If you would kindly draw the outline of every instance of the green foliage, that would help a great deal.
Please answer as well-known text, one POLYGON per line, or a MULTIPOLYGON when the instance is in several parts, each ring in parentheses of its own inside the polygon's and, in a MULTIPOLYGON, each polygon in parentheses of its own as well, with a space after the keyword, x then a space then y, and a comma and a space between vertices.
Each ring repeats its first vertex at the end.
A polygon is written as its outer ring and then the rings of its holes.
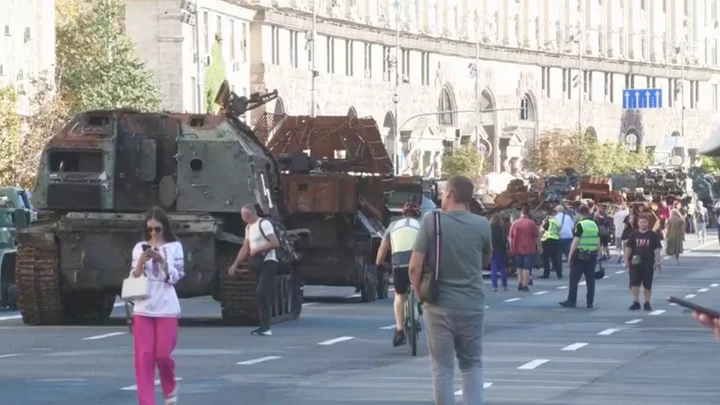
POLYGON ((14 185, 18 183, 17 166, 17 159, 20 154, 22 121, 21 117, 17 113, 17 107, 18 95, 13 87, 7 87, 5 88, 0 88, 0 184, 5 185, 14 185))
POLYGON ((715 173, 720 172, 720 158, 714 157, 704 156, 700 156, 700 161, 703 169, 708 173, 715 173))
POLYGON ((485 162, 483 157, 479 154, 474 145, 464 145, 452 154, 444 156, 442 164, 443 177, 447 178, 458 175, 466 176, 476 184, 480 184, 484 171, 484 166, 485 162))
POLYGON ((121 0, 90 0, 78 1, 64 0, 58 4, 57 12, 56 41, 57 63, 62 73, 62 81, 59 89, 62 98, 69 108, 70 114, 93 109, 131 108, 146 111, 160 110, 161 106, 160 92, 152 72, 145 67, 134 54, 133 42, 124 34, 124 25, 123 4, 121 0))
POLYGON ((647 167, 652 161, 652 156, 643 149, 637 152, 629 152, 624 144, 607 142, 601 143, 591 136, 577 133, 568 135, 556 132, 541 135, 536 146, 529 154, 529 166, 537 173, 550 175, 559 174, 566 168, 573 168, 583 175, 605 176, 625 173, 633 169, 647 167))
POLYGON ((221 38, 216 38, 211 50, 211 62, 205 72, 205 91, 207 111, 210 114, 216 114, 221 106, 215 105, 215 98, 224 80, 226 80, 226 72, 221 49, 221 38))

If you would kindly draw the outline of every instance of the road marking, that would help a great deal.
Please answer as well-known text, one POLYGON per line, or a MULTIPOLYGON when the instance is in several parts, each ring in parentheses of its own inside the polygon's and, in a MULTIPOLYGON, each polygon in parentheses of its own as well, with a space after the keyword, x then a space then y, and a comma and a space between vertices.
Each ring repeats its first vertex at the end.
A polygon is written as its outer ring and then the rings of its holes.
MULTIPOLYGON (((137 385, 133 385, 129 386, 121 388, 121 390, 130 391, 136 391, 137 389, 137 385)), ((158 379, 154 381, 154 385, 157 386, 161 385, 160 384, 160 380, 158 379)), ((179 377, 177 377, 176 376, 175 381, 180 381, 183 379, 179 377)))
POLYGON ((676 306, 679 304, 673 303, 669 303, 670 306, 676 306))
POLYGON ((566 289, 569 287, 567 286, 560 286, 556 288, 560 290, 564 289, 566 289))
POLYGON ((620 330, 621 329, 617 329, 612 328, 608 329, 607 329, 597 334, 600 335, 610 335, 620 330))
POLYGON ((618 270, 620 271, 616 271, 615 274, 623 274, 624 272, 624 270, 618 270))
POLYGON ((386 330, 395 329, 396 327, 396 325, 392 324, 394 325, 392 325, 381 327, 378 329, 386 330))
POLYGON ((532 370, 540 366, 541 365, 546 363, 550 361, 551 360, 543 359, 536 359, 529 362, 518 367, 517 369, 522 370, 532 370))
POLYGON ((563 351, 575 351, 579 349, 588 345, 588 343, 576 343, 569 345, 561 349, 563 351))
POLYGON ((719 286, 720 286, 720 284, 716 283, 714 283, 709 286, 715 288, 719 286))
POLYGON ((504 300, 504 302, 513 302, 518 301, 523 299, 521 298, 512 298, 504 300))
POLYGON ((355 298, 361 297, 361 294, 359 293, 354 293, 356 294, 349 295, 345 297, 346 299, 355 298))
POLYGON ((610 275, 606 275, 601 279, 607 279, 611 277, 610 275))
POLYGON ((665 310, 655 310, 651 312, 650 311, 650 315, 660 315, 666 312, 665 310))
POLYGON ((486 304, 484 308, 487 309, 491 307, 488 306, 486 304))
POLYGON ((0 355, 0 359, 4 358, 8 358, 15 357, 23 356, 25 354, 7 354, 3 355, 0 355))
POLYGON ((128 332, 112 332, 114 333, 109 333, 100 335, 92 336, 81 339, 83 340, 97 340, 112 337, 126 334, 128 332))
POLYGON ((303 303, 302 305, 303 307, 308 306, 316 305, 318 303, 312 302, 310 303, 303 303))
POLYGON ((579 285, 586 285, 586 281, 583 281, 578 284, 579 285))
POLYGON ((691 299, 697 296, 694 294, 688 294, 683 298, 687 299, 691 299))
POLYGON ((703 293, 709 291, 709 288, 700 288, 702 289, 698 289, 697 291, 703 293))
POLYGON ((0 317, 0 321, 11 320, 21 319, 23 317, 20 315, 15 315, 11 316, 8 316, 0 317))
MULTIPOLYGON (((483 384, 483 388, 489 388, 494 384, 491 382, 484 382, 483 384)), ((457 391, 454 394, 457 396, 461 396, 462 394, 462 389, 457 391)))
POLYGON ((240 365, 252 365, 264 362, 279 359, 283 357, 279 356, 267 356, 265 357, 260 358, 244 361, 238 362, 235 364, 240 365))
POLYGON ((536 291, 538 292, 534 292, 533 295, 542 295, 548 293, 548 291, 536 291))
POLYGON ((338 338, 332 339, 318 343, 318 345, 332 345, 337 343, 354 339, 354 337, 347 336, 343 336, 338 338))
POLYGON ((636 324, 642 321, 642 319, 635 319, 627 321, 626 320, 625 324, 636 324))

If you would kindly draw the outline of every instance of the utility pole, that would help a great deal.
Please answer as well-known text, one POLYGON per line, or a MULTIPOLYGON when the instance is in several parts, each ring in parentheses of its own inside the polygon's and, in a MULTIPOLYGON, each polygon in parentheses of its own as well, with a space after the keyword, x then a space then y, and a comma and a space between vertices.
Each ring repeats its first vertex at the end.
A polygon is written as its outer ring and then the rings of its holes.
POLYGON ((685 103, 685 65, 686 61, 685 58, 686 56, 684 50, 681 56, 681 95, 682 99, 681 108, 681 136, 684 142, 685 140, 685 108, 686 110, 685 103))
POLYGON ((316 117, 316 103, 315 99, 316 93, 316 79, 317 75, 316 66, 316 42, 317 32, 316 28, 317 20, 317 0, 312 0, 313 3, 312 8, 312 20, 311 43, 311 117, 316 117))
POLYGON ((394 129, 393 127, 394 136, 393 140, 394 146, 394 158, 395 174, 400 174, 399 162, 400 142, 400 138, 398 122, 399 118, 398 112, 399 96, 400 72, 399 68, 400 64, 399 58, 400 56, 400 17, 401 7, 400 0, 395 0, 394 4, 396 12, 395 19, 395 53, 394 62, 395 78, 394 91, 392 99, 394 104, 394 129))
POLYGON ((480 113, 480 104, 479 75, 479 70, 480 48, 480 22, 479 13, 477 9, 475 11, 476 37, 475 46, 475 98, 478 114, 480 113))
POLYGON ((578 55, 579 69, 579 85, 578 108, 578 135, 582 135, 582 99, 584 95, 584 89, 585 83, 584 79, 583 62, 583 55, 584 39, 585 33, 581 23, 583 16, 582 10, 584 9, 581 1, 581 14, 578 23, 578 43, 579 51, 578 55))

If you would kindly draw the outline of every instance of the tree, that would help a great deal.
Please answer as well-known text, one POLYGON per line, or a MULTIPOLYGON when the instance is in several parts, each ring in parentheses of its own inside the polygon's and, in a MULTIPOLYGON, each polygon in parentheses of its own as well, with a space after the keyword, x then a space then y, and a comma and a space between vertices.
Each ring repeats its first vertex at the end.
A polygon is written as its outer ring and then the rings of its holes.
POLYGON ((14 185, 18 183, 17 164, 17 160, 20 153, 22 121, 20 115, 17 114, 17 107, 18 95, 13 87, 0 88, 0 184, 5 185, 14 185))
POLYGON ((708 173, 715 173, 720 172, 720 158, 714 157, 704 156, 700 156, 701 167, 708 173))
POLYGON ((605 176, 615 174, 625 173, 630 170, 645 167, 653 161, 650 154, 644 150, 629 152, 624 144, 607 142, 602 144, 593 136, 577 133, 569 135, 559 132, 552 132, 541 135, 535 148, 530 151, 529 166, 535 171, 541 174, 555 175, 562 173, 565 168, 572 168, 585 175, 605 176))
POLYGON ((444 156, 442 166, 443 172, 443 176, 447 178, 458 175, 461 175, 469 178, 476 184, 480 184, 484 171, 484 159, 476 149, 474 145, 464 145, 452 154, 444 156))
POLYGON ((225 65, 222 57, 221 44, 221 38, 217 36, 211 50, 211 62, 205 72, 205 86, 207 113, 214 114, 219 110, 219 106, 215 102, 215 98, 223 82, 226 78, 226 74, 225 65))
POLYGON ((153 73, 144 66, 134 55, 134 48, 130 39, 124 34, 123 5, 121 0, 94 0, 88 5, 86 1, 64 0, 58 10, 58 24, 56 28, 56 47, 57 63, 62 73, 62 83, 59 89, 62 100, 68 106, 70 114, 93 109, 131 108, 147 111, 159 110, 162 106, 160 92, 153 73))

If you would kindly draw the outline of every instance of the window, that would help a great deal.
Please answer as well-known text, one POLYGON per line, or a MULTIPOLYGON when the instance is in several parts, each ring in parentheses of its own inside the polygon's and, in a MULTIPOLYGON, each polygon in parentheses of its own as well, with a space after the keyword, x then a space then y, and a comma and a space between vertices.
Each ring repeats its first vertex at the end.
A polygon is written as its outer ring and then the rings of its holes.
POLYGON ((641 0, 640 5, 641 3, 641 10, 646 11, 646 0, 641 0))
POLYGON ((272 64, 278 65, 280 63, 279 42, 279 28, 272 26, 271 29, 271 50, 272 54, 271 59, 272 64))
POLYGON ((297 68, 298 66, 298 32, 294 31, 290 31, 290 63, 292 67, 297 68))
POLYGON ((637 133, 633 130, 631 129, 625 136, 625 144, 628 151, 633 152, 637 151, 638 150, 638 146, 639 140, 637 133))
POLYGON ((222 25, 222 18, 221 16, 217 16, 216 21, 216 38, 217 40, 221 40, 223 38, 222 25))
POLYGON ((407 78, 409 82, 410 72, 410 50, 406 49, 402 49, 401 51, 402 65, 401 67, 403 76, 407 78))
POLYGON ((584 71, 583 74, 583 82, 584 92, 587 96, 588 101, 593 101, 593 89, 592 82, 593 76, 591 71, 584 71))
MULTIPOLYGON (((718 111, 718 84, 713 84, 712 87, 712 107, 713 111, 718 111)), ((1 74, 1 69, 0 71, 0 76, 1 74)))
POLYGON ((346 63, 346 76, 354 76, 354 48, 352 40, 346 40, 346 50, 345 54, 346 58, 345 65, 346 63))
POLYGON ((327 73, 335 73, 335 56, 334 37, 327 37, 326 47, 327 63, 327 73))
POLYGON ((717 39, 713 39, 712 50, 712 64, 715 66, 719 65, 718 64, 718 41, 717 39))
POLYGON ((676 96, 676 90, 674 85, 675 83, 675 79, 669 78, 668 81, 668 106, 671 107, 674 105, 674 101, 676 96))
POLYGON ((368 43, 364 43, 364 66, 365 78, 369 79, 372 78, 372 44, 368 43))
POLYGON ((390 47, 386 46, 383 46, 383 81, 391 81, 391 69, 392 65, 391 52, 390 47))
POLYGON ((191 111, 195 113, 199 113, 199 109, 197 104, 198 100, 197 95, 197 81, 196 77, 192 76, 190 81, 191 83, 191 100, 190 105, 192 106, 191 111))
POLYGON ((550 81, 550 74, 551 68, 549 67, 544 67, 541 69, 542 81, 542 92, 543 96, 548 97, 550 97, 551 93, 550 88, 551 90, 550 81))
POLYGON ((684 15, 687 16, 689 15, 689 0, 684 0, 684 15))
POLYGON ((235 21, 231 19, 230 22, 230 57, 232 61, 236 61, 236 43, 235 34, 236 36, 235 27, 235 21))
POLYGON ((247 24, 243 23, 241 27, 241 40, 240 45, 243 63, 247 63, 247 24))
POLYGON ((430 56, 429 52, 421 52, 421 85, 430 85, 430 76, 431 78, 430 69, 431 71, 430 64, 430 56))
POLYGON ((662 9, 663 13, 666 13, 667 11, 667 1, 669 0, 662 0, 662 9))
POLYGON ((205 54, 209 54, 209 17, 207 12, 203 12, 204 42, 204 49, 203 49, 205 54))

